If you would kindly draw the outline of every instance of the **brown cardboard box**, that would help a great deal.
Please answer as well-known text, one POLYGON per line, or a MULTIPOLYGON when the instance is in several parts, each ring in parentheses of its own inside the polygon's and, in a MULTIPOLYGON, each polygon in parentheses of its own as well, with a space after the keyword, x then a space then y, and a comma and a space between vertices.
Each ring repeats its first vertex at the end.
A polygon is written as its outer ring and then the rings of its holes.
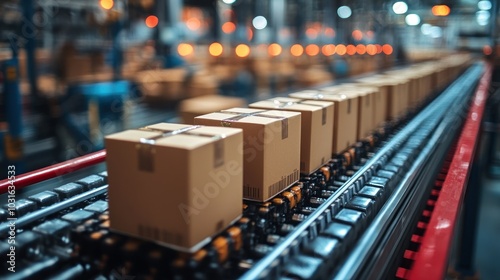
POLYGON ((139 84, 141 91, 146 98, 155 98, 159 100, 177 100, 182 98, 185 81, 187 73, 186 69, 180 68, 170 69, 147 70, 138 72, 135 77, 136 82, 139 84))
POLYGON ((358 99, 354 97, 349 97, 345 95, 329 94, 324 94, 319 91, 309 90, 290 94, 289 96, 295 98, 309 100, 317 100, 334 102, 333 131, 332 153, 337 154, 346 149, 357 141, 356 134, 357 134, 358 112, 358 99))
POLYGON ((245 199, 260 201, 265 201, 273 197, 289 186, 299 180, 301 113, 272 110, 268 111, 244 108, 232 108, 220 112, 203 115, 195 118, 195 124, 208 125, 229 126, 244 129, 244 174, 243 195, 245 199))
POLYGON ((357 139, 361 139, 371 134, 377 125, 375 102, 376 96, 379 92, 378 88, 357 83, 345 83, 340 85, 320 89, 321 92, 327 94, 343 94, 359 98, 358 107, 358 124, 357 139))
POLYGON ((368 77, 355 80, 363 86, 375 87, 378 89, 374 96, 373 100, 374 104, 374 123, 375 127, 381 126, 387 119, 387 110, 388 102, 389 86, 384 82, 372 77, 368 77))
POLYGON ((355 87, 351 86, 347 86, 338 93, 335 94, 341 94, 346 95, 353 98, 358 98, 358 116, 357 135, 357 139, 361 139, 371 134, 374 129, 376 124, 374 117, 374 97, 378 89, 371 87, 360 87, 362 86, 355 87))
POLYGON ((242 107, 246 105, 246 101, 241 98, 220 96, 218 95, 211 95, 209 96, 205 96, 187 99, 182 101, 179 106, 179 113, 182 119, 182 122, 188 124, 194 124, 194 117, 218 111, 235 107, 242 107))
POLYGON ((395 76, 399 78, 403 78, 407 80, 408 86, 408 95, 406 108, 411 109, 415 108, 418 104, 420 97, 420 84, 419 80, 420 76, 409 68, 403 69, 405 70, 391 72, 390 77, 395 76))
POLYGON ((408 105, 408 95, 409 87, 408 80, 401 77, 381 75, 373 76, 388 86, 387 105, 387 120, 393 120, 399 117, 406 112, 408 105))
POLYGON ((300 163, 300 171, 304 174, 310 174, 325 164, 331 158, 332 150, 333 132, 332 128, 333 124, 333 102, 304 100, 292 98, 279 97, 250 104, 249 107, 259 109, 292 111, 301 113, 301 140, 300 163))
POLYGON ((187 84, 186 82, 186 87, 185 92, 188 97, 196 97, 208 95, 214 95, 218 94, 219 85, 216 77, 212 75, 195 75, 187 84))
POLYGON ((111 229, 156 242, 178 250, 194 252, 204 245, 214 236, 242 215, 242 168, 243 164, 242 149, 243 134, 240 129, 213 127, 203 127, 163 123, 150 126, 141 130, 130 130, 107 136, 106 141, 109 190, 109 206, 111 229))

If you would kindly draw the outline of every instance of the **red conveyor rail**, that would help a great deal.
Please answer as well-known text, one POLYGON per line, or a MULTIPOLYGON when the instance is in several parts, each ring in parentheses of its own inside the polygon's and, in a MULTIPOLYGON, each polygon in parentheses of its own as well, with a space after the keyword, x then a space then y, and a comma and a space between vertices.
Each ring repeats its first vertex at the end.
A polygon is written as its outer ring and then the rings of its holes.
POLYGON ((456 145, 452 148, 450 156, 445 162, 436 182, 416 230, 412 236, 409 248, 405 251, 402 264, 397 271, 396 278, 401 279, 444 279, 447 273, 450 250, 459 213, 464 200, 464 196, 479 138, 480 128, 490 84, 492 69, 488 64, 474 95, 470 109, 462 131, 456 145))
MULTIPOLYGON (((63 162, 27 173, 16 175, 12 185, 14 185, 17 190, 36 183, 69 173, 100 163, 105 161, 106 155, 106 150, 102 150, 87 155, 63 162)), ((0 194, 6 193, 11 183, 8 179, 0 181, 0 194)))

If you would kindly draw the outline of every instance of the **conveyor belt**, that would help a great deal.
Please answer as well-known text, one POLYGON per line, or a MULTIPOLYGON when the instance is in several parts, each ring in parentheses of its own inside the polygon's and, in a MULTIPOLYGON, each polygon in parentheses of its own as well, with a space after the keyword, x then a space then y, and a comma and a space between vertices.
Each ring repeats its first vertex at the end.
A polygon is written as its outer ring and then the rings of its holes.
MULTIPOLYGON (((483 68, 483 64, 476 64, 469 69, 428 106, 403 126, 394 124, 375 134, 373 143, 361 143, 350 151, 334 159, 319 171, 301 179, 301 183, 289 189, 291 196, 281 196, 271 203, 260 204, 248 202, 242 219, 214 240, 221 242, 212 243, 193 256, 186 256, 154 244, 127 237, 110 231, 107 213, 106 173, 87 173, 86 177, 50 186, 45 185, 36 193, 29 192, 34 186, 25 189, 26 194, 18 198, 16 205, 18 234, 18 277, 47 278, 51 277, 84 278, 131 276, 158 278, 237 278, 246 279, 290 277, 295 278, 325 278, 333 276, 338 279, 384 278, 395 273, 397 261, 417 216, 420 212, 433 180, 451 143, 458 133, 471 96, 483 68)), ((4 238, 8 236, 9 227, 5 210, 1 213, 0 235, 4 238)), ((0 249, 2 257, 8 248, 3 243, 0 249)))
MULTIPOLYGON (((396 276, 401 279, 444 279, 447 271, 452 241, 456 230, 459 214, 462 208, 467 186, 478 144, 478 137, 488 93, 491 76, 491 66, 489 65, 486 70, 475 93, 467 118, 457 143, 453 146, 448 155, 448 159, 443 166, 430 195, 416 229, 411 238, 411 245, 405 251, 403 258, 403 265, 397 269, 396 276)), ((471 185, 472 189, 479 187, 471 185)), ((468 239, 463 242, 473 242, 468 239)))

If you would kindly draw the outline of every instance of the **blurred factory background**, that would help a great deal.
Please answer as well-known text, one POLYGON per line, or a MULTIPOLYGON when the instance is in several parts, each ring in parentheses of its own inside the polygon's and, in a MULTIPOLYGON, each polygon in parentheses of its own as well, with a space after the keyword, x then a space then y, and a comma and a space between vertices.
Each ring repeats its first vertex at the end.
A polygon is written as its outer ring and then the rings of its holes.
POLYGON ((176 109, 181 100, 203 95, 235 96, 251 100, 324 83, 349 76, 360 75, 415 61, 431 60, 460 49, 490 55, 494 50, 497 29, 495 23, 497 6, 489 1, 462 0, 458 1, 393 1, 263 0, 185 1, 55 0, 45 1, 3 1, 0 5, 0 60, 17 64, 16 86, 6 86, 7 73, 3 73, 2 88, 1 133, 12 136, 0 155, 1 160, 21 158, 26 171, 102 149, 102 136, 120 130, 176 117, 176 109), (20 95, 8 104, 7 95, 20 95))

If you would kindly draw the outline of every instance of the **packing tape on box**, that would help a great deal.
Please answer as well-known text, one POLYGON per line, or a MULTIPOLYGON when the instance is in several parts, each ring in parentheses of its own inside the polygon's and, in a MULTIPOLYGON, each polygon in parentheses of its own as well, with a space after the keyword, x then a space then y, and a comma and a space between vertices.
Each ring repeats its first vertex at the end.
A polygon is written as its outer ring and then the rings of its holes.
POLYGON ((193 136, 212 138, 214 141, 214 167, 216 168, 224 164, 224 148, 223 141, 218 141, 225 138, 225 135, 212 135, 201 133, 196 133, 191 131, 199 128, 203 126, 191 126, 176 130, 165 130, 154 128, 145 127, 138 130, 144 131, 159 132, 163 134, 157 136, 146 138, 140 138, 140 144, 137 145, 138 151, 138 169, 142 171, 153 172, 154 170, 154 166, 153 162, 155 151, 155 145, 157 140, 172 136, 181 134, 185 134, 193 136))
POLYGON ((231 123, 236 122, 246 117, 254 116, 257 117, 271 118, 281 120, 281 124, 282 140, 288 138, 288 119, 289 118, 277 116, 264 114, 263 113, 267 111, 259 111, 252 113, 241 113, 222 110, 221 113, 230 114, 236 115, 236 116, 229 118, 221 120, 221 125, 227 127, 231 127, 231 123))
MULTIPOLYGON (((327 108, 324 106, 317 104, 309 104, 304 102, 309 102, 306 100, 293 102, 289 101, 290 102, 283 102, 275 99, 271 101, 276 105, 276 108, 285 108, 294 105, 298 104, 311 106, 320 107, 322 108, 322 125, 325 125, 327 121, 327 108)), ((268 100, 266 101, 270 101, 272 100, 268 100)))

